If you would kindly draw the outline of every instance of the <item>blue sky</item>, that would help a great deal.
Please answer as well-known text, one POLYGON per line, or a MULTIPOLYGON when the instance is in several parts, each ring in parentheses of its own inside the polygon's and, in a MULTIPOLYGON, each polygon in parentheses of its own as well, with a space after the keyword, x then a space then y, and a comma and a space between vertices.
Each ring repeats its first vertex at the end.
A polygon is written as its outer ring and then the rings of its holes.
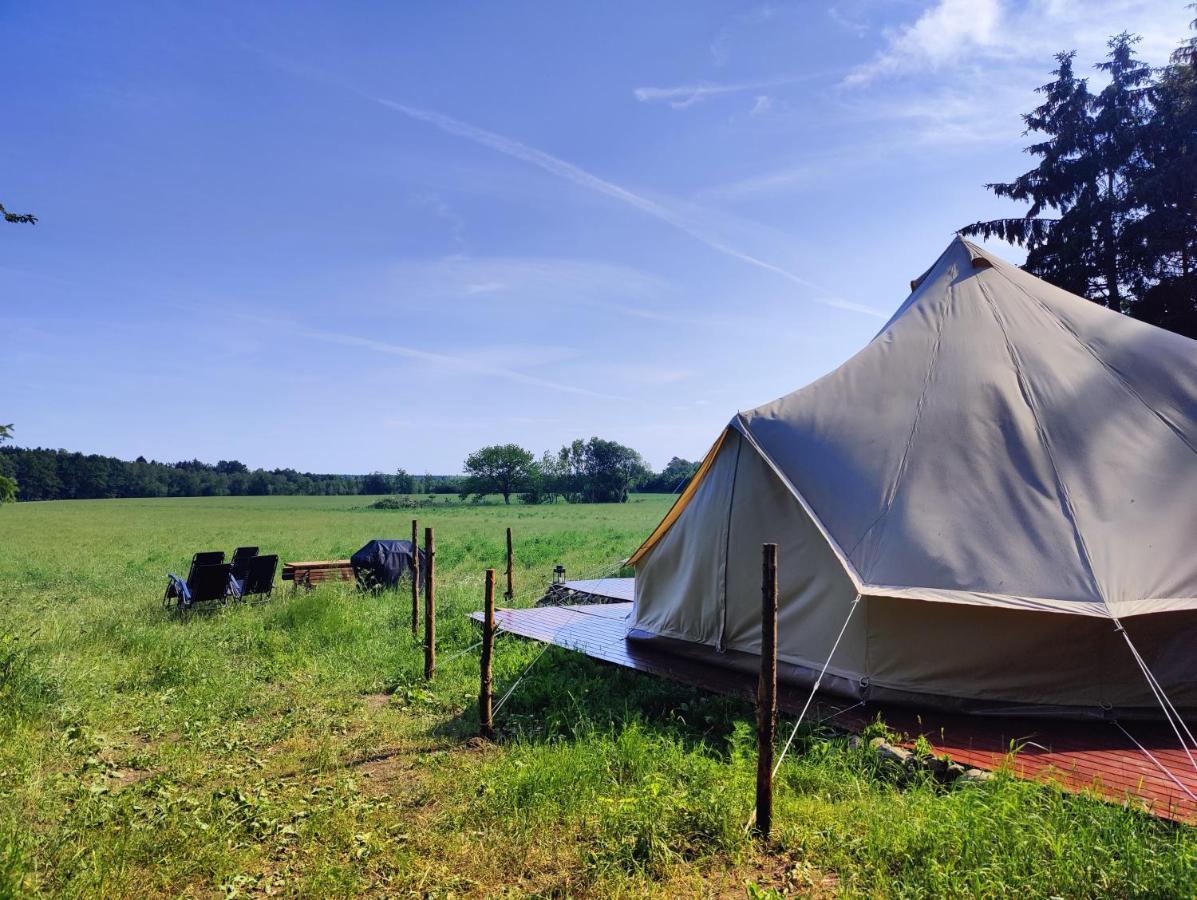
POLYGON ((1143 33, 1142 56, 1158 64, 1187 33, 1185 3, 1171 0, 844 0, 832 3, 375 4, 51 3, 1 5, 7 89, 0 93, 0 203, 40 215, 37 226, 0 225, 0 422, 14 421, 18 443, 169 460, 194 457, 325 472, 456 471, 469 450, 512 440, 538 452, 593 433, 632 445, 657 467, 674 455, 698 458, 729 417, 818 378, 865 344, 962 224, 1010 210, 981 187, 1025 169, 1021 120, 1059 49, 1077 49, 1086 68, 1102 54, 1106 37, 1124 29, 1143 33))

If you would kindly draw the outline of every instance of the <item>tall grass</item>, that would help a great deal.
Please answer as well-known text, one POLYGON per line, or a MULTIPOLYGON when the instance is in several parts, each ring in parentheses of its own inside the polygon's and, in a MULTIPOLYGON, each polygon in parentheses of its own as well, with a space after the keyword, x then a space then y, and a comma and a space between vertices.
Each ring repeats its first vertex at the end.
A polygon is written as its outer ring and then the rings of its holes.
MULTIPOLYGON (((360 498, 222 498, 29 504, 0 510, 0 845, 0 896, 40 893, 61 896, 642 895, 835 893, 910 896, 1186 896, 1197 892, 1197 840, 1192 832, 1119 807, 1008 779, 954 788, 903 779, 838 735, 806 731, 779 773, 774 847, 766 854, 744 834, 754 778, 751 710, 741 703, 595 663, 557 648, 544 653, 499 715, 500 741, 482 746, 470 740, 476 729, 477 655, 453 656, 477 640, 466 613, 479 607, 484 567, 502 568, 505 525, 516 532, 518 604, 530 604, 560 561, 573 578, 595 573, 634 549, 668 506, 664 496, 617 506, 460 506, 392 512, 362 509, 360 498), (345 557, 371 537, 406 537, 412 515, 437 528, 441 666, 433 684, 423 682, 420 644, 410 635, 407 594, 358 595, 339 584, 182 620, 164 615, 158 605, 166 571, 184 569, 193 551, 254 543, 285 558, 345 557)), ((495 677, 502 691, 533 661, 540 648, 505 636, 496 647, 495 677)))

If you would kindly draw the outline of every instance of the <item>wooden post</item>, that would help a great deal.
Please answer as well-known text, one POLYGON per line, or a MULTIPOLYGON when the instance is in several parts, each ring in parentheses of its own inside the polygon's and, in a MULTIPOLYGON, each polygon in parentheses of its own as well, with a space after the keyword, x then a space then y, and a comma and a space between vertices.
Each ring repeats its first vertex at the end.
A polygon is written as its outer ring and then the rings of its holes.
POLYGON ((483 738, 494 740, 493 717, 493 696, 492 659, 495 628, 495 608, 494 603, 495 569, 486 569, 484 603, 484 617, 482 625, 481 672, 479 706, 480 734, 483 738))
POLYGON ((514 561, 512 529, 509 526, 506 530, 506 546, 507 550, 506 567, 506 586, 505 599, 510 603, 514 598, 515 593, 514 584, 514 561))
POLYGON ((411 533, 412 555, 412 574, 411 597, 412 609, 411 628, 413 637, 418 636, 419 628, 420 578, 421 577, 420 556, 418 537, 418 521, 413 518, 411 533))
POLYGON ((425 578, 425 601, 424 606, 425 628, 425 678, 431 681, 435 667, 435 553, 433 528, 425 527, 424 545, 426 573, 425 578))
POLYGON ((767 543, 763 545, 762 572, 762 621, 760 667, 757 702, 757 728, 758 750, 756 797, 756 832, 767 841, 770 833, 772 814, 774 750, 777 718, 777 561, 777 544, 767 543))

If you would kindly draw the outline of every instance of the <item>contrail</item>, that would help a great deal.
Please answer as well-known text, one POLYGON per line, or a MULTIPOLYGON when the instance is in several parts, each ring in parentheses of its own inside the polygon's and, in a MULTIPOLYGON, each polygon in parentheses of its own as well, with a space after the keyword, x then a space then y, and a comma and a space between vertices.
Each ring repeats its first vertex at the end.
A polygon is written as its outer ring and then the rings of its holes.
POLYGON ((470 374, 496 377, 515 382, 572 394, 621 401, 628 399, 534 376, 509 368, 477 362, 463 357, 423 350, 407 346, 339 333, 307 330, 298 332, 300 336, 348 347, 362 348, 381 353, 415 359, 440 365, 470 374))
MULTIPOLYGON (((575 184, 615 199, 669 224, 718 252, 774 274, 800 286, 824 293, 830 293, 825 288, 782 267, 747 253, 705 233, 688 222, 676 212, 661 204, 599 177, 569 162, 515 140, 460 121, 444 114, 374 97, 375 102, 411 118, 428 123, 447 133, 466 139, 532 165, 575 184)), ((812 301, 831 307, 853 311, 883 319, 889 316, 872 307, 832 297, 812 297, 812 301)))

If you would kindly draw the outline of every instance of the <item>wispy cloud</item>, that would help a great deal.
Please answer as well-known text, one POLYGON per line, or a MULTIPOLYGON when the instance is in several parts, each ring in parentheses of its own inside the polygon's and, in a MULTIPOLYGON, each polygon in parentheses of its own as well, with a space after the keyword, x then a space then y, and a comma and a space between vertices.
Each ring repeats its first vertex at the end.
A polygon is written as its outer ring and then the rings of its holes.
POLYGON ((583 188, 602 194, 656 218, 689 235, 715 251, 782 278, 798 286, 819 292, 820 296, 807 298, 814 302, 884 319, 887 315, 866 305, 828 295, 832 293, 820 285, 785 268, 732 245, 714 234, 701 223, 673 208, 604 179, 562 159, 513 139, 466 123, 445 114, 375 97, 379 104, 414 119, 428 123, 447 133, 463 138, 534 166, 583 188))
POLYGON ((755 99, 754 104, 749 113, 752 116, 759 116, 767 114, 773 109, 774 103, 771 97, 767 95, 758 95, 755 99))
POLYGON ((465 237, 466 224, 463 217, 459 214, 445 201, 440 197, 431 193, 421 193, 414 197, 414 202, 419 206, 427 210, 436 218, 448 224, 451 239, 462 251, 468 247, 465 237))
POLYGON ((855 17, 851 14, 837 6, 830 6, 827 11, 829 18, 840 27, 859 37, 863 37, 869 30, 869 25, 864 21, 855 17))
POLYGON ((326 331, 306 330, 298 333, 303 337, 341 346, 367 350, 378 353, 412 359, 431 364, 459 373, 470 375, 496 377, 513 382, 570 394, 622 401, 626 398, 532 375, 506 367, 486 363, 473 356, 462 356, 424 350, 414 347, 346 334, 326 331))
POLYGON ((499 294, 517 298, 523 303, 546 302, 554 304, 588 304, 615 299, 642 305, 649 304, 672 289, 664 279, 631 266, 582 258, 519 256, 483 256, 452 255, 434 259, 412 258, 393 263, 388 270, 388 282, 405 306, 423 301, 439 304, 448 299, 472 299, 483 301, 499 294))
MULTIPOLYGON (((408 345, 384 341, 335 331, 306 328, 279 316, 256 314, 230 308, 225 311, 228 316, 269 327, 276 332, 284 332, 295 337, 355 349, 414 360, 457 374, 494 378, 568 394, 623 402, 630 398, 590 389, 558 380, 533 375, 494 361, 497 354, 484 348, 468 353, 459 354, 431 351, 408 345)), ((532 362, 551 364, 561 361, 567 355, 560 347, 541 350, 539 355, 517 350, 523 358, 532 358, 532 362)), ((210 317, 213 307, 204 307, 204 314, 210 317)))
POLYGON ((700 82, 695 84, 658 87, 638 87, 633 90, 633 95, 638 101, 647 103, 663 102, 675 109, 686 109, 710 97, 764 90, 811 79, 818 76, 806 75, 733 83, 714 83, 700 82))
POLYGON ((695 195, 699 200, 716 202, 735 201, 760 195, 776 195, 799 191, 809 188, 823 189, 841 182, 848 177, 866 173, 880 163, 893 160, 900 150, 887 142, 869 141, 864 142, 832 145, 821 151, 804 153, 802 157, 781 166, 701 189, 695 195))

